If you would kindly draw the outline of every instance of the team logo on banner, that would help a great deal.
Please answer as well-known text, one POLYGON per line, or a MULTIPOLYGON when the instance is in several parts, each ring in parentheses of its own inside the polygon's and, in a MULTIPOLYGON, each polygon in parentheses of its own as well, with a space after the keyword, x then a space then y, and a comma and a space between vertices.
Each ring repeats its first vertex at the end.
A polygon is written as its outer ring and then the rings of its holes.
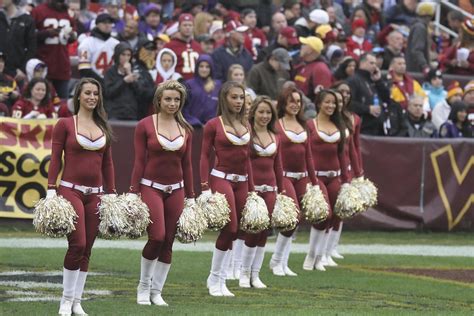
POLYGON ((11 118, 0 118, 0 217, 19 218, 33 218, 32 214, 34 203, 46 195, 48 171, 51 154, 51 141, 53 129, 57 119, 34 120, 30 120, 11 118))

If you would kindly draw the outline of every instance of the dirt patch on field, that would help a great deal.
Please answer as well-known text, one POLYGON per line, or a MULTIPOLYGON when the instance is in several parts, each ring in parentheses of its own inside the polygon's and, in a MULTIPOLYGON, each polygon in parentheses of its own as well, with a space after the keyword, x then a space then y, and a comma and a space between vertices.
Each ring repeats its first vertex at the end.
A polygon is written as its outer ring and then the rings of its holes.
POLYGON ((409 274, 420 276, 424 276, 439 279, 450 280, 465 283, 474 283, 474 269, 451 269, 447 270, 435 269, 416 269, 392 268, 390 269, 384 269, 384 271, 409 274))

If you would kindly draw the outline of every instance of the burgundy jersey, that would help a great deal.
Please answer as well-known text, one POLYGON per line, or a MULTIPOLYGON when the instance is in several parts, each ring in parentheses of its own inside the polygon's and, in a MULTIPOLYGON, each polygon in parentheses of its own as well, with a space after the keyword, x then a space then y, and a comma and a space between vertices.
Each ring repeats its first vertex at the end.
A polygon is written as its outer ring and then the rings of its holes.
MULTIPOLYGON (((71 66, 68 51, 67 42, 61 41, 59 35, 55 37, 47 37, 44 41, 38 45, 37 54, 37 58, 45 62, 48 68, 48 79, 65 80, 69 80, 71 77, 71 66)), ((66 27, 71 27, 75 30, 74 20, 70 17, 67 11, 64 12, 53 9, 44 3, 35 8, 32 12, 32 17, 34 18, 36 26, 38 32, 44 31, 48 29, 60 29, 66 27)))
POLYGON ((195 69, 196 62, 202 52, 200 44, 196 41, 192 40, 189 42, 185 42, 179 39, 174 39, 165 45, 165 47, 170 49, 176 54, 177 58, 177 64, 175 70, 177 73, 181 74, 184 79, 188 80, 193 78, 195 69))

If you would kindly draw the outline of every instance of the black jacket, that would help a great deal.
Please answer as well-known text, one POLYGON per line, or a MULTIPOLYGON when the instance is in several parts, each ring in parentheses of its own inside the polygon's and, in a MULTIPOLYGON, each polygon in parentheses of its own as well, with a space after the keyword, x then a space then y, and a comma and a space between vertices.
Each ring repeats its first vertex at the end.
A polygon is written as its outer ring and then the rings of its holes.
POLYGON ((17 16, 12 18, 9 25, 5 12, 0 9, 0 51, 4 52, 7 60, 5 72, 13 76, 17 75, 15 70, 20 69, 26 74, 25 66, 27 61, 35 56, 37 47, 36 33, 36 29, 34 21, 30 15, 20 12, 17 16))
POLYGON ((403 136, 415 138, 436 138, 438 134, 437 135, 437 130, 434 124, 429 120, 422 117, 419 121, 414 121, 407 112, 404 115, 404 123, 406 128, 406 132, 403 136))
POLYGON ((430 49, 430 38, 427 25, 422 19, 417 19, 415 23, 411 26, 409 35, 408 40, 406 52, 406 61, 407 71, 414 72, 423 72, 425 68, 430 67, 430 59, 429 55, 430 49))
POLYGON ((387 81, 381 79, 376 82, 373 82, 369 72, 364 70, 358 69, 353 76, 347 80, 351 88, 351 92, 352 96, 351 103, 352 110, 361 117, 362 121, 361 128, 361 133, 372 135, 380 135, 381 131, 381 123, 379 119, 370 114, 369 106, 373 105, 374 95, 377 94, 380 101, 381 106, 383 103, 390 104, 390 92, 387 81))

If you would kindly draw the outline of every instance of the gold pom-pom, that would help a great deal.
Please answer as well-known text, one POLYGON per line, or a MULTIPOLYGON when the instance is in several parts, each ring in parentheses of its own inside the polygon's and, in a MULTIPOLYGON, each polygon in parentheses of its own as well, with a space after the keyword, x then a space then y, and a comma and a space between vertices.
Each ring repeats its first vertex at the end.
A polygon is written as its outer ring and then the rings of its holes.
POLYGON ((57 195, 53 197, 45 198, 40 199, 34 206, 34 213, 33 224, 38 232, 49 237, 61 237, 66 236, 75 230, 74 224, 78 217, 71 203, 62 196, 57 195))
POLYGON ((354 186, 346 183, 342 185, 337 198, 334 210, 335 215, 336 215, 342 219, 346 219, 351 217, 355 215, 356 213, 363 212, 366 208, 360 193, 358 189, 354 186))
POLYGON ((358 178, 356 178, 352 180, 351 185, 352 185, 357 188, 361 195, 364 205, 366 209, 374 206, 377 204, 378 194, 378 190, 374 183, 368 179, 366 179, 362 177, 358 178))
POLYGON ((299 212, 293 199, 289 197, 282 194, 278 194, 276 200, 275 206, 272 214, 271 223, 272 227, 281 231, 289 231, 294 229, 298 223, 299 212))
POLYGON ((217 192, 213 194, 202 194, 198 197, 197 201, 198 207, 202 210, 204 215, 206 219, 208 229, 217 231, 222 229, 226 225, 230 222, 230 208, 224 194, 222 194, 217 192))
POLYGON ((246 203, 242 212, 242 216, 240 222, 240 229, 245 232, 254 234, 259 233, 268 228, 270 224, 270 220, 267 207, 264 200, 255 192, 250 192, 247 198, 246 203))
POLYGON ((114 194, 105 194, 100 196, 100 200, 98 211, 100 219, 99 230, 99 237, 106 239, 114 239, 119 238, 125 234, 128 227, 128 223, 126 213, 126 206, 123 200, 118 195, 114 194))
POLYGON ((182 243, 188 243, 195 242, 202 238, 202 236, 207 227, 206 219, 202 211, 197 204, 193 203, 189 199, 185 199, 184 209, 179 219, 177 224, 176 239, 182 243))
POLYGON ((142 200, 138 194, 131 193, 127 193, 120 196, 125 206, 126 213, 127 227, 125 231, 125 235, 129 238, 134 239, 138 238, 142 236, 146 230, 148 226, 152 222, 150 219, 149 208, 142 200))
POLYGON ((327 219, 329 215, 329 206, 323 193, 318 185, 314 186, 310 184, 308 184, 304 195, 302 199, 302 208, 304 219, 311 224, 315 224, 323 221, 327 219))

